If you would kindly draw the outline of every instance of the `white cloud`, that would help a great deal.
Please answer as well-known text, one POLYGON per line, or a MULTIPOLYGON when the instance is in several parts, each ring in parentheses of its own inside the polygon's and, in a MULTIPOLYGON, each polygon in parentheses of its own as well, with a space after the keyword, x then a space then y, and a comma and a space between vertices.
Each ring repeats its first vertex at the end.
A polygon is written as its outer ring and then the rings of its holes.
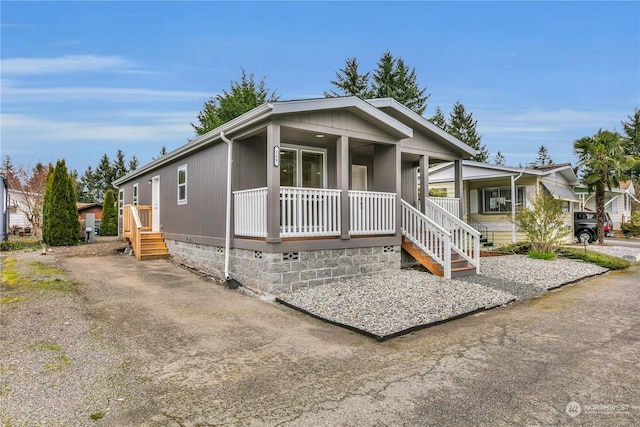
POLYGON ((135 70, 135 63, 117 56, 77 55, 69 55, 52 58, 39 58, 19 57, 4 59, 0 60, 0 66, 4 75, 22 75, 45 74, 61 73, 84 72, 101 72, 105 71, 110 72, 118 71, 123 72, 141 72, 135 70))

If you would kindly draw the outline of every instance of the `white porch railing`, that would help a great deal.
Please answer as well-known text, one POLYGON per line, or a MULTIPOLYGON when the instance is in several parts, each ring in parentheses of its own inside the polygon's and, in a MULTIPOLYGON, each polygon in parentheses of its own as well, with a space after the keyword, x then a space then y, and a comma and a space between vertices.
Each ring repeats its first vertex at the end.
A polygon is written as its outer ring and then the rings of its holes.
POLYGON ((455 216, 459 218, 460 198, 438 197, 428 197, 427 199, 436 204, 448 212, 455 216))
POLYGON ((239 191, 233 192, 234 200, 234 218, 235 234, 240 236, 255 237, 267 237, 267 196, 268 192, 266 187, 239 191))
POLYGON ((337 236, 341 233, 340 210, 340 198, 341 190, 292 187, 280 187, 280 213, 281 237, 303 237, 326 236, 337 236))
POLYGON ((436 203, 428 198, 426 200, 426 210, 425 215, 438 225, 449 232, 451 235, 451 249, 458 253, 461 257, 465 259, 472 265, 476 267, 476 271, 479 275, 480 243, 480 233, 476 230, 457 217, 453 215, 436 203))
POLYGON ((350 190, 349 193, 349 199, 350 235, 375 235, 394 234, 396 227, 396 193, 388 193, 350 190))
POLYGON ((402 199, 402 234, 436 262, 443 266, 445 279, 451 279, 451 255, 452 249, 451 240, 451 234, 408 203, 402 199))

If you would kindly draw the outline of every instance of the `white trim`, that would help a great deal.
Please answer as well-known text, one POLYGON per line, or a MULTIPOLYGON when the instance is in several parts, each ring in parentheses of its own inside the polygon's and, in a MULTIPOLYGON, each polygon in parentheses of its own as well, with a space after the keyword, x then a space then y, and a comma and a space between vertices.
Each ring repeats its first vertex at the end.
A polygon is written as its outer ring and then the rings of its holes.
POLYGON ((181 165, 177 169, 177 173, 176 177, 177 181, 177 205, 186 205, 188 201, 188 164, 181 165), (184 171, 184 183, 180 184, 180 173, 184 171), (184 189, 184 198, 180 199, 180 189, 183 185, 184 189))
POLYGON ((132 204, 136 206, 139 204, 139 187, 138 183, 134 183, 136 184, 133 184, 133 190, 132 194, 133 198, 132 204))

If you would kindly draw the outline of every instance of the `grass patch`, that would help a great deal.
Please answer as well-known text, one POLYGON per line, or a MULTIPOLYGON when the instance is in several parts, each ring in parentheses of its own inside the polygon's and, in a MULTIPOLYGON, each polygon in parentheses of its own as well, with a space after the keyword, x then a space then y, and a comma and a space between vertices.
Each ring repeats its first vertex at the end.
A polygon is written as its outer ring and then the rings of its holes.
POLYGON ((31 350, 44 351, 54 353, 54 360, 44 366, 46 370, 51 372, 55 372, 69 365, 70 364, 70 360, 64 352, 63 348, 56 344, 49 341, 42 341, 27 347, 31 350))
POLYGON ((619 270, 624 269, 630 266, 630 262, 624 259, 595 251, 589 250, 585 250, 581 248, 561 247, 558 251, 560 255, 566 258, 581 260, 584 262, 591 263, 612 270, 619 270))
POLYGON ((97 420, 102 419, 105 415, 106 414, 102 411, 97 411, 99 412, 92 413, 90 416, 91 419, 93 420, 97 420))
POLYGON ((556 253, 551 251, 543 252, 538 251, 534 250, 530 250, 528 253, 528 256, 533 259, 548 260, 555 260, 556 258, 556 253))
POLYGON ((10 304, 20 302, 25 300, 28 298, 25 296, 0 296, 0 305, 10 304))
POLYGON ((33 261, 29 263, 24 262, 20 262, 14 258, 7 258, 3 261, 2 282, 2 289, 6 291, 69 291, 74 289, 75 284, 64 280, 64 272, 58 268, 54 266, 47 265, 37 261, 33 261))
POLYGON ((21 242, 11 241, 1 241, 0 244, 0 251, 7 251, 20 250, 24 248, 24 246, 21 242))

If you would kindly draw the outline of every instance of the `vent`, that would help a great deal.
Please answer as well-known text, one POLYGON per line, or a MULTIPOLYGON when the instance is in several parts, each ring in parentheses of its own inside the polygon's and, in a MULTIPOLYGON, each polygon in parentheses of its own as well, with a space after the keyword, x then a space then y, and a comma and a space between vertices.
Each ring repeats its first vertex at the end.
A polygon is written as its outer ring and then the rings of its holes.
POLYGON ((383 253, 390 253, 394 252, 394 247, 392 246, 384 246, 383 249, 383 253))
POLYGON ((299 252, 290 252, 286 253, 283 253, 282 256, 282 260, 284 261, 288 261, 299 260, 299 252))

